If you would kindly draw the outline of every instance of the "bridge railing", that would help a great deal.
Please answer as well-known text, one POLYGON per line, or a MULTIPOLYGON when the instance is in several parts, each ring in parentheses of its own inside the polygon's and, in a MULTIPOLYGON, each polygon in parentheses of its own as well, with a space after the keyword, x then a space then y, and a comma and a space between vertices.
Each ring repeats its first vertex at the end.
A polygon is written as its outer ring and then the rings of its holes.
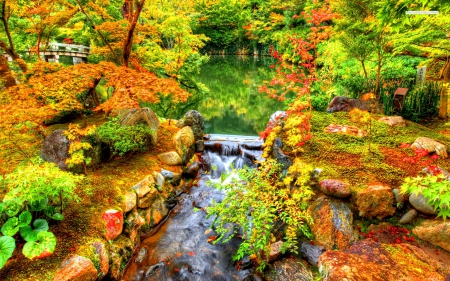
POLYGON ((89 53, 90 49, 91 48, 83 45, 70 44, 58 43, 49 43, 49 45, 47 49, 45 50, 63 51, 76 52, 85 53, 89 53))

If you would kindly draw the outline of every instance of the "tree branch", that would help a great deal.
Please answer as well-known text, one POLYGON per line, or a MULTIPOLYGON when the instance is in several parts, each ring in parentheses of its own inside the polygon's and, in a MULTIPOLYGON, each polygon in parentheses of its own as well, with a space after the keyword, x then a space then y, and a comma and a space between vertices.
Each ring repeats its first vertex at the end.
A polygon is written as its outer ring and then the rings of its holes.
POLYGON ((123 64, 123 63, 114 51, 113 49, 107 40, 101 32, 95 28, 95 25, 93 21, 84 9, 79 0, 76 0, 77 3, 81 10, 81 11, 87 18, 91 23, 91 27, 95 30, 96 30, 99 35, 103 41, 108 47, 114 56, 117 61, 118 64, 123 64))

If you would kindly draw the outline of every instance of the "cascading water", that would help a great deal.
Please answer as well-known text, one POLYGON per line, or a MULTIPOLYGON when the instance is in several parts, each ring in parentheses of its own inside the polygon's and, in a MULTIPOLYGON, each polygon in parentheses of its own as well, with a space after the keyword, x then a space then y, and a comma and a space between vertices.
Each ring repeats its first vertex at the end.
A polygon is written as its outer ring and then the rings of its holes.
POLYGON ((237 269, 231 257, 235 253, 241 242, 239 238, 234 238, 224 244, 219 243, 215 245, 210 243, 216 234, 210 227, 214 219, 213 217, 206 219, 206 214, 203 209, 211 204, 212 200, 221 201, 225 194, 215 189, 208 183, 220 177, 222 173, 231 171, 231 167, 241 168, 245 165, 252 167, 262 154, 261 147, 263 143, 256 138, 212 136, 210 140, 205 143, 205 150, 202 156, 202 167, 197 185, 192 187, 188 194, 182 194, 179 198, 179 203, 163 226, 153 235, 144 239, 132 260, 122 280, 129 281, 173 281, 177 280, 196 281, 259 280, 258 276, 252 275, 253 267, 250 262, 243 264, 237 269))

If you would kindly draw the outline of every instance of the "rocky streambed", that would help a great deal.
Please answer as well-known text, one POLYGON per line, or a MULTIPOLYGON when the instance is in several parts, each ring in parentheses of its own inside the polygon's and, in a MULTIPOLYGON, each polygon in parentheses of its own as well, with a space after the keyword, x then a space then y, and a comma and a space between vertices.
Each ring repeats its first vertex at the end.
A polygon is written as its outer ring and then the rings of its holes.
POLYGON ((245 165, 253 165, 254 160, 260 157, 262 142, 254 138, 229 138, 222 136, 214 136, 210 140, 205 142, 205 149, 201 157, 201 169, 195 185, 186 193, 179 196, 178 203, 167 220, 158 231, 143 239, 135 254, 132 258, 123 280, 130 281, 156 280, 160 281, 185 280, 209 280, 213 281, 226 280, 259 280, 256 276, 252 275, 253 265, 248 259, 246 263, 237 266, 230 257, 236 252, 240 242, 240 238, 235 238, 224 244, 213 244, 216 233, 211 229, 214 217, 207 218, 204 209, 214 201, 221 201, 224 196, 223 192, 216 190, 212 185, 222 173, 230 171, 232 164, 236 169, 245 165))

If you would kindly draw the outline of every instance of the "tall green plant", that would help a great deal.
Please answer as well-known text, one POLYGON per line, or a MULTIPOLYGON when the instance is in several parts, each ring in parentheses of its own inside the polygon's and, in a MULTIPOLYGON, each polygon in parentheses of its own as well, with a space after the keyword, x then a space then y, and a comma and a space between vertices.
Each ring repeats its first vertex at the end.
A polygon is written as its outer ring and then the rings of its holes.
POLYGON ((311 234, 306 223, 311 218, 306 214, 307 203, 313 193, 308 185, 310 174, 312 167, 297 161, 290 167, 287 178, 282 179, 282 166, 272 159, 264 161, 260 168, 256 169, 246 168, 232 171, 235 175, 229 183, 224 179, 228 176, 222 176, 222 181, 215 187, 226 191, 227 195, 221 203, 215 202, 207 209, 208 217, 215 216, 214 225, 219 236, 213 243, 228 241, 242 231, 242 243, 233 259, 238 260, 247 255, 255 255, 260 263, 259 269, 263 269, 266 265, 271 243, 279 239, 283 240, 282 252, 288 251, 297 252, 297 240, 298 234, 311 238, 311 234))

